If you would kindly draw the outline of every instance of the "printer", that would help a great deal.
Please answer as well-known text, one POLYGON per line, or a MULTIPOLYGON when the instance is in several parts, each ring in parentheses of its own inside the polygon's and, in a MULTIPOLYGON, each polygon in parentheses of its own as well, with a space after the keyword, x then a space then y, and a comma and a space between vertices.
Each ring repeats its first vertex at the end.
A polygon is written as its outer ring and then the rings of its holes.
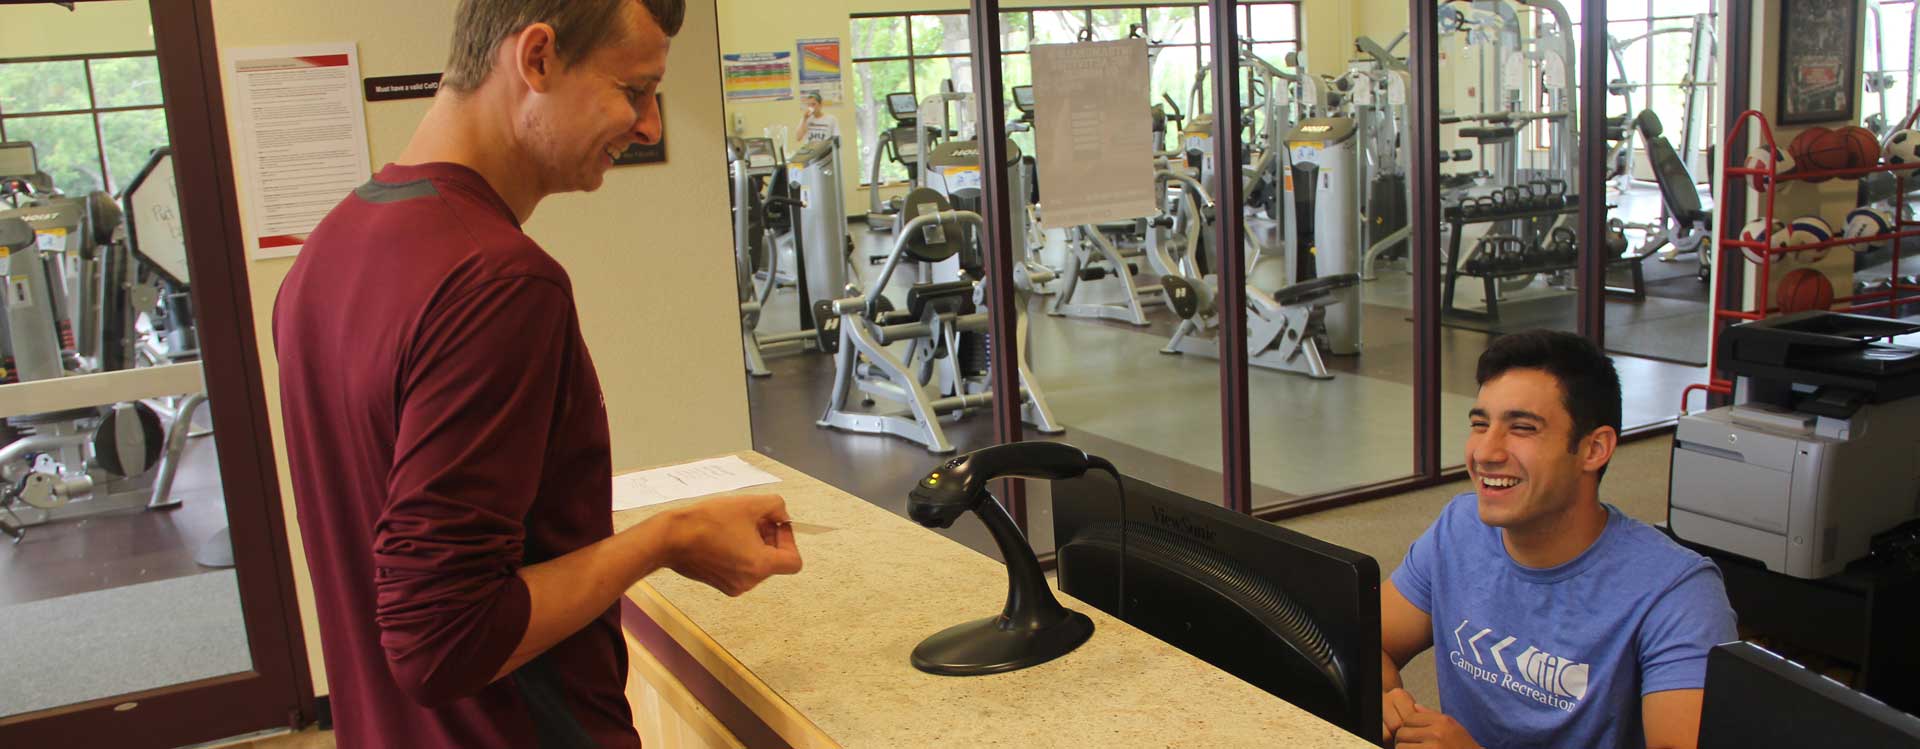
POLYGON ((1920 349, 1884 341, 1920 330, 1920 325, 1876 317, 1810 311, 1744 323, 1724 330, 1717 347, 1720 366, 1735 378, 1733 405, 1681 417, 1673 446, 1668 519, 1671 532, 1687 541, 1757 560, 1769 570, 1801 578, 1827 577, 1867 554, 1873 536, 1920 515, 1920 349))

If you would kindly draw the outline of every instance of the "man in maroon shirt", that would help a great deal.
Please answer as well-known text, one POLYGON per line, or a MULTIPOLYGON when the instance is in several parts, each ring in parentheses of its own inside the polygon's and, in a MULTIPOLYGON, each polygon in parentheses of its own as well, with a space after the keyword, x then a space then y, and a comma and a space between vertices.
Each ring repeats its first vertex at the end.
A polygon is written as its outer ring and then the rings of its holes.
POLYGON ((782 499, 776 496, 727 497, 668 512, 612 535, 609 441, 605 403, 579 325, 567 272, 519 228, 545 195, 598 188, 613 156, 631 144, 657 142, 661 125, 653 93, 664 74, 669 39, 683 21, 683 0, 462 0, 442 90, 401 156, 339 205, 313 232, 281 288, 274 315, 290 471, 315 594, 340 747, 630 747, 639 745, 623 690, 628 665, 615 602, 630 585, 663 566, 737 596, 772 575, 801 569, 782 499))

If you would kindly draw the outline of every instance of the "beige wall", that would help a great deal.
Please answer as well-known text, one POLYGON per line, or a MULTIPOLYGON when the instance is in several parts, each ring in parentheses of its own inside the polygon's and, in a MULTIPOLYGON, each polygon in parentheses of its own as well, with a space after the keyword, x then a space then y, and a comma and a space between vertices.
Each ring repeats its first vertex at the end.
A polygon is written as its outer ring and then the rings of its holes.
MULTIPOLYGON (((841 40, 846 97, 852 96, 850 16, 857 14, 937 11, 965 12, 967 3, 953 0, 718 0, 721 53, 792 51, 797 39, 835 37, 841 40)), ((1352 49, 1357 12, 1347 0, 1303 0, 1301 22, 1303 40, 1310 71, 1336 75, 1344 70, 1352 49)), ((801 105, 796 101, 726 103, 727 125, 730 132, 737 124, 741 135, 758 136, 767 128, 787 127, 791 131, 799 122, 801 105)), ((842 154, 846 208, 850 214, 863 212, 868 203, 865 189, 860 186, 859 159, 853 149, 858 116, 850 102, 827 106, 827 111, 839 120, 844 138, 842 154)), ((1141 5, 1140 0, 1007 0, 1001 8, 1118 5, 1141 5)), ((1405 3, 1400 2, 1394 15, 1404 29, 1405 3)), ((1369 0, 1383 4, 1392 0, 1369 0)))
MULTIPOLYGON (((1775 193, 1773 209, 1776 220, 1787 221, 1806 215, 1818 215, 1837 230, 1843 228, 1847 213, 1856 207, 1857 180, 1832 179, 1821 183, 1797 182, 1782 183, 1775 193)), ((1754 39, 1749 95, 1752 107, 1769 115, 1769 124, 1778 113, 1779 63, 1779 4, 1778 0, 1753 3, 1754 39)), ((1837 247, 1824 259, 1809 266, 1827 275, 1837 297, 1851 295, 1853 280, 1853 253, 1837 247)), ((1855 30, 1854 71, 1863 69, 1866 14, 1862 9, 1855 30)), ((1772 130, 1775 143, 1784 149, 1798 134, 1814 125, 1775 126, 1772 130)), ((1819 124, 1834 129, 1859 122, 1864 94, 1856 93, 1853 110, 1846 120, 1819 124)), ((1806 264, 1798 262, 1784 268, 1776 255, 1769 283, 1776 289, 1785 274, 1806 264)), ((1747 216, 1750 221, 1763 218, 1765 208, 1757 193, 1749 191, 1747 216)), ((1742 131, 1748 136, 1750 152, 1762 143, 1758 126, 1750 122, 1742 131)), ((1748 273, 1744 307, 1751 307, 1756 273, 1748 273)), ((1778 304, 1777 293, 1769 293, 1770 302, 1778 304)))
POLYGON ((0 18, 0 58, 12 58, 94 53, 145 51, 154 49, 148 2, 144 0, 116 0, 112 2, 79 2, 72 11, 50 4, 7 6, 0 18))
MULTIPOLYGON (((616 168, 598 193, 551 197, 526 227, 571 273, 586 336, 600 373, 610 414, 616 472, 751 447, 733 282, 713 5, 694 2, 669 58, 670 76, 663 87, 668 163, 616 168)), ((362 76, 438 72, 444 64, 454 3, 450 0, 401 3, 362 0, 316 3, 291 0, 214 0, 215 33, 223 51, 236 47, 343 42, 357 43, 362 76)), ((278 393, 277 370, 269 325, 274 298, 291 260, 251 262, 250 279, 266 393, 278 393)), ((366 109, 373 167, 387 162, 404 146, 427 101, 367 103, 366 109)), ((317 690, 327 693, 302 546, 294 528, 292 546, 317 690)), ((269 411, 282 467, 285 457, 278 402, 269 397, 269 411)), ((292 519, 292 493, 283 469, 281 486, 292 519)))

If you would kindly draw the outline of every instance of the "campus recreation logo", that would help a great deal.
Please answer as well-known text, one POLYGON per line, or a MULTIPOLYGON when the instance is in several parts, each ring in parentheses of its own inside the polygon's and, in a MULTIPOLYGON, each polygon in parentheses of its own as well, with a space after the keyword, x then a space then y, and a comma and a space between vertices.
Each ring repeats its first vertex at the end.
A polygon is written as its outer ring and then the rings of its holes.
POLYGON ((1453 631, 1456 648, 1449 653, 1449 661, 1471 677, 1560 710, 1571 712, 1587 694, 1590 666, 1528 646, 1514 654, 1518 638, 1512 635, 1498 637, 1492 628, 1476 627, 1466 618, 1453 631))

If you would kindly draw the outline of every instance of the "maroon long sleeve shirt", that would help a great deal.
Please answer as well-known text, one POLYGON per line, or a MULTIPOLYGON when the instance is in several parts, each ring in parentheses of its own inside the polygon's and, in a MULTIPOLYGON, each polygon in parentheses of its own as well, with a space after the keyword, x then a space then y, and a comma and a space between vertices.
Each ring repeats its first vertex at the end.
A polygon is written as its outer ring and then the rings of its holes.
POLYGON ((479 174, 457 165, 388 166, 334 209, 310 236, 280 290, 273 313, 288 456, 300 526, 316 597, 337 742, 343 747, 510 747, 639 746, 624 691, 627 662, 615 608, 506 677, 491 681, 520 641, 529 619, 529 593, 515 571, 583 547, 611 535, 609 436, 604 401, 578 322, 568 276, 519 226, 510 209, 479 174))

